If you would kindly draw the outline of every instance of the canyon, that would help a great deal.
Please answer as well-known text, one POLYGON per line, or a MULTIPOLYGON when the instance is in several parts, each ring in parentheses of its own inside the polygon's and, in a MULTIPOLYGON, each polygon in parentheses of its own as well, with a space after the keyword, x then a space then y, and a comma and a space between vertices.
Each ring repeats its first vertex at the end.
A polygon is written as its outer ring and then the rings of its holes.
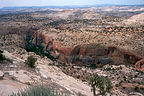
MULTIPOLYGON (((30 40, 25 42, 30 42, 31 40, 32 44, 33 44, 37 46, 42 46, 45 53, 49 52, 53 57, 59 60, 64 63, 68 64, 70 63, 83 66, 89 66, 92 64, 97 64, 94 66, 100 66, 108 64, 112 64, 121 65, 130 64, 135 65, 140 67, 135 67, 140 70, 144 70, 143 69, 142 67, 141 69, 139 64, 142 63, 143 61, 144 56, 140 54, 140 55, 135 52, 132 52, 123 47, 124 48, 119 48, 113 44, 105 44, 107 45, 91 42, 93 43, 88 44, 82 43, 76 42, 74 42, 79 44, 72 45, 68 45, 64 44, 67 43, 66 41, 62 42, 56 39, 59 37, 59 34, 53 33, 49 33, 44 34, 43 32, 39 32, 39 30, 30 29, 29 33, 28 31, 26 37, 27 38, 30 40)), ((79 39, 79 37, 76 37, 76 39, 79 39)), ((28 46, 27 46, 28 48, 30 47, 28 46)), ((75 38, 70 38, 73 39, 75 38)), ((73 42, 68 42, 71 43, 73 42)), ((83 39, 85 39, 84 37, 83 39)), ((89 42, 88 40, 87 42, 89 42)), ((112 41, 111 43, 113 43, 112 41)))
MULTIPOLYGON (((109 96, 109 95, 116 96, 144 96, 143 86, 144 74, 143 75, 144 69, 144 27, 143 12, 144 14, 143 6, 106 6, 104 7, 80 8, 71 9, 51 8, 24 8, 15 10, 15 9, 10 10, 6 9, 0 9, 0 12, 4 12, 4 14, 0 14, 0 50, 4 52, 2 54, 9 60, 0 61, 0 88, 4 89, 0 91, 0 95, 5 96, 11 95, 13 92, 18 93, 19 89, 23 89, 29 86, 37 84, 42 83, 51 87, 69 96, 92 96, 91 87, 88 83, 91 75, 97 73, 98 75, 108 77, 112 83, 113 88, 111 92, 106 95, 109 96), (25 63, 25 61, 29 56, 33 56, 37 58, 36 64, 34 69, 28 67, 25 63), (11 91, 6 92, 9 88, 11 91)), ((95 91, 99 94, 99 89, 95 91)))

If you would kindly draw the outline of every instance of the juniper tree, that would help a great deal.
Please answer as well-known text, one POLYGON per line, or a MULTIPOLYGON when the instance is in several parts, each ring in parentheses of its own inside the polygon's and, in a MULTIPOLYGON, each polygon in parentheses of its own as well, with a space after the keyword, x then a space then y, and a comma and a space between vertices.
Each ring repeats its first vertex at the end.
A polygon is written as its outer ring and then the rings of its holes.
POLYGON ((101 76, 97 75, 99 74, 95 74, 91 76, 89 80, 89 84, 91 85, 93 93, 94 96, 96 96, 96 88, 99 88, 100 92, 101 95, 105 96, 107 94, 105 93, 110 93, 111 89, 112 89, 112 85, 110 81, 107 77, 101 76))

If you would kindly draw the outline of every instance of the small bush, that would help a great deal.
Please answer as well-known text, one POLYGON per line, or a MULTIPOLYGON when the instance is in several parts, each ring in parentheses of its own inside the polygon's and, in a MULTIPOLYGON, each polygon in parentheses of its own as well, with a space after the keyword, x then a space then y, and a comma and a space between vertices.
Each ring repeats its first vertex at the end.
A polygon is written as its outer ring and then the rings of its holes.
POLYGON ((29 56, 25 62, 29 67, 34 68, 35 67, 35 63, 37 60, 38 59, 33 56, 29 56))
POLYGON ((0 62, 7 59, 6 58, 2 53, 4 52, 0 50, 0 62))
POLYGON ((92 63, 91 65, 90 63, 90 68, 95 69, 97 68, 96 64, 92 63))
POLYGON ((139 87, 136 86, 134 89, 136 92, 139 92, 139 87))
POLYGON ((78 74, 77 79, 80 79, 80 75, 79 76, 78 74))
POLYGON ((15 93, 14 93, 11 95, 9 96, 63 96, 59 94, 61 93, 59 93, 53 89, 51 88, 49 88, 43 85, 34 85, 36 86, 32 86, 20 91, 21 92, 15 93))
POLYGON ((127 78, 125 76, 123 77, 124 81, 127 81, 127 78))
POLYGON ((119 87, 119 84, 114 85, 117 87, 119 87))
POLYGON ((3 53, 2 49, 1 51, 0 49, 0 53, 3 53))
POLYGON ((5 60, 11 63, 13 62, 11 59, 7 58, 3 55, 3 51, 0 50, 0 61, 1 63, 4 59, 5 60))

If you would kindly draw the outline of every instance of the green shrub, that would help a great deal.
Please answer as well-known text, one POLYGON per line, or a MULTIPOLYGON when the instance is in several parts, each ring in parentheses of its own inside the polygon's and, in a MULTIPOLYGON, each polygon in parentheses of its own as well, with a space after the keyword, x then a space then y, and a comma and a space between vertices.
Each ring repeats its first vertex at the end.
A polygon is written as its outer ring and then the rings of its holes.
POLYGON ((91 65, 90 63, 90 68, 95 69, 97 68, 96 64, 92 63, 91 65))
POLYGON ((61 93, 59 93, 53 89, 51 88, 49 88, 43 85, 34 85, 36 86, 32 86, 18 92, 19 93, 14 93, 11 95, 9 96, 63 96, 59 94, 61 93))
POLYGON ((1 51, 0 49, 0 53, 3 53, 2 49, 1 51))
POLYGON ((124 81, 127 81, 127 78, 125 76, 123 77, 124 81))
POLYGON ((100 92, 101 95, 104 96, 107 94, 105 93, 110 93, 112 88, 112 84, 109 78, 102 76, 97 75, 99 74, 93 74, 89 79, 89 84, 91 85, 93 93, 94 96, 96 96, 96 88, 99 88, 100 92))
POLYGON ((13 61, 11 59, 7 58, 3 55, 3 51, 0 50, 0 62, 2 62, 4 60, 9 61, 11 64, 13 61))
POLYGON ((136 86, 134 89, 136 92, 139 92, 139 87, 136 86))
POLYGON ((2 53, 4 52, 0 50, 0 62, 7 59, 6 58, 2 53))
POLYGON ((55 58, 51 55, 49 51, 45 52, 44 50, 44 46, 40 45, 34 44, 31 39, 32 39, 31 36, 26 36, 26 49, 28 52, 32 52, 36 53, 36 54, 41 56, 44 57, 45 56, 50 59, 54 61, 55 61, 55 58))
POLYGON ((29 67, 34 68, 35 67, 35 63, 37 60, 38 59, 33 56, 29 56, 25 62, 29 67))

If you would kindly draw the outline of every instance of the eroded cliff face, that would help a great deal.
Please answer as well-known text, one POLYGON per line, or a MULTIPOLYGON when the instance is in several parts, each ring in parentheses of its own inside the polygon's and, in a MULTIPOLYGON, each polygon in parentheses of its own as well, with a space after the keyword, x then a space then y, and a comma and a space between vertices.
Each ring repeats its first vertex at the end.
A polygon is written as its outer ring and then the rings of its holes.
POLYGON ((144 58, 143 56, 137 55, 131 52, 125 51, 127 50, 120 49, 116 47, 112 46, 105 46, 98 44, 83 44, 75 46, 68 47, 64 46, 63 45, 61 42, 56 40, 52 37, 48 35, 42 34, 44 33, 37 32, 37 30, 31 29, 28 33, 27 31, 26 39, 26 43, 28 39, 28 44, 33 45, 38 48, 39 51, 37 53, 45 54, 49 54, 56 59, 67 64, 71 64, 70 63, 78 65, 87 66, 92 66, 96 67, 108 64, 126 64, 126 65, 130 64, 134 64, 136 63, 143 58, 144 58))
MULTIPOLYGON (((107 64, 134 64, 138 61, 144 57, 140 56, 139 56, 135 54, 131 53, 121 49, 115 48, 117 47, 109 46, 104 46, 97 44, 86 44, 88 45, 83 45, 75 47, 72 51, 70 56, 72 56, 76 58, 77 56, 79 56, 84 59, 82 59, 83 64, 97 64, 97 66, 100 66, 104 64, 104 65, 107 64)), ((74 63, 78 61, 77 59, 76 59, 72 61, 74 62, 74 63)))
POLYGON ((32 51, 30 50, 35 51, 35 50, 37 51, 38 49, 38 52, 35 53, 38 53, 40 55, 50 55, 50 58, 52 58, 60 60, 62 62, 68 63, 67 58, 70 54, 73 49, 73 46, 72 48, 68 47, 63 47, 63 45, 59 42, 58 42, 51 37, 48 36, 42 33, 37 32, 37 30, 31 29, 33 30, 29 30, 26 35, 26 49, 28 49, 28 51, 32 51))

